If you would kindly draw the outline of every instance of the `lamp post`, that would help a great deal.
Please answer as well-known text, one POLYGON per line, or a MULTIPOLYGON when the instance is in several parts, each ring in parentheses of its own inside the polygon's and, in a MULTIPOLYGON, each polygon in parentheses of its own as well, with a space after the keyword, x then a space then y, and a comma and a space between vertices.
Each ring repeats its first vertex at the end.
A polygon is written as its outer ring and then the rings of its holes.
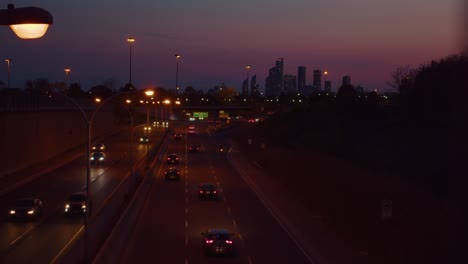
POLYGON ((68 88, 68 77, 71 71, 71 70, 70 68, 66 68, 64 69, 65 73, 65 84, 67 90, 68 88))
POLYGON ((176 62, 176 94, 180 93, 179 92, 178 77, 179 69, 178 64, 179 66, 179 60, 181 57, 181 55, 179 54, 175 54, 176 62))
POLYGON ((10 88, 10 64, 12 60, 13 59, 5 59, 5 61, 7 64, 7 87, 10 88))
POLYGON ((131 91, 133 89, 132 80, 132 46, 135 41, 135 38, 131 37, 129 37, 128 36, 127 41, 129 44, 129 55, 129 83, 131 91))
POLYGON ((53 18, 51 14, 47 11, 41 8, 33 7, 15 8, 13 4, 8 4, 8 8, 0 10, 0 25, 8 25, 20 39, 32 39, 41 38, 47 31, 49 25, 53 24, 53 18))
POLYGON ((327 89, 327 79, 328 71, 324 71, 324 89, 325 93, 327 89))
POLYGON ((251 67, 250 65, 247 65, 245 66, 247 78, 246 88, 245 95, 247 98, 249 95, 249 71, 251 67))

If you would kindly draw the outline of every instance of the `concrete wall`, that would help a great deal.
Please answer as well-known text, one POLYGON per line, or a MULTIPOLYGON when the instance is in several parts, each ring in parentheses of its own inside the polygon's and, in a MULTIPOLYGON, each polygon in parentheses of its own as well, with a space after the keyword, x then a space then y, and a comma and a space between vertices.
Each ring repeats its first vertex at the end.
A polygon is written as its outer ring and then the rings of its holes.
MULTIPOLYGON (((5 175, 50 159, 64 153, 69 150, 86 143, 87 130, 86 129, 86 123, 82 114, 76 111, 21 112, 6 112, 0 113, 0 178, 5 175)), ((112 111, 102 110, 97 113, 92 127, 93 129, 92 134, 93 138, 99 136, 111 133, 119 128, 114 123, 114 119, 112 111)))

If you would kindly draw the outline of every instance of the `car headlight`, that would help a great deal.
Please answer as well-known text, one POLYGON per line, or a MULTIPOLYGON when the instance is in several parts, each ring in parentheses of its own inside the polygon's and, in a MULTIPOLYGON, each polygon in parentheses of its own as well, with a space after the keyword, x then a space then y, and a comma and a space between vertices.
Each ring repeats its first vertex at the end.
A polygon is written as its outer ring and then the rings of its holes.
POLYGON ((81 207, 82 209, 86 209, 86 205, 84 203, 81 207))
POLYGON ((94 157, 91 157, 90 160, 93 161, 94 159, 94 157))
POLYGON ((32 215, 36 212, 34 210, 30 210, 26 213, 29 215, 32 215))
POLYGON ((65 206, 66 209, 70 208, 70 206, 71 205, 67 204, 65 206))
POLYGON ((10 215, 12 215, 16 214, 16 211, 15 210, 11 210, 10 213, 10 215))
POLYGON ((100 161, 104 160, 104 157, 100 157, 99 159, 100 161))

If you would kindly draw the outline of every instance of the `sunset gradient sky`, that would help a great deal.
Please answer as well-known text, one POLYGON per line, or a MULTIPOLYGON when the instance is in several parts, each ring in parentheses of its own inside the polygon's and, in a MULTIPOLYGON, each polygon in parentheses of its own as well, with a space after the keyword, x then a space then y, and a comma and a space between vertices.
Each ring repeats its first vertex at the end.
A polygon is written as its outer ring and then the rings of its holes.
MULTIPOLYGON (((351 75, 353 85, 361 85, 368 89, 390 90, 386 84, 393 69, 400 65, 410 64, 414 66, 458 52, 461 46, 459 40, 461 9, 461 0, 238 0, 234 1, 216 0, 178 0, 166 1, 144 0, 101 0, 59 1, 55 0, 27 1, 13 1, 16 7, 38 6, 47 10, 54 16, 54 22, 43 39, 25 41, 18 39, 8 27, 0 27, 0 52, 2 59, 11 58, 11 86, 23 88, 27 80, 44 77, 52 81, 63 81, 65 77, 64 67, 71 68, 69 82, 79 82, 85 90, 108 79, 114 79, 117 89, 129 81, 129 48, 126 38, 132 35, 136 40, 133 47, 133 82, 136 87, 159 86, 173 89, 175 85, 176 53, 180 53, 182 57, 179 63, 179 85, 182 89, 189 85, 205 90, 222 83, 240 89, 242 81, 246 78, 245 64, 251 64, 250 76, 256 74, 263 92, 266 75, 279 56, 285 59, 285 73, 297 75, 297 66, 307 66, 307 84, 312 83, 312 69, 328 70, 334 91, 339 87, 342 75, 351 75)), ((0 77, 6 84, 7 77, 6 62, 0 77)))

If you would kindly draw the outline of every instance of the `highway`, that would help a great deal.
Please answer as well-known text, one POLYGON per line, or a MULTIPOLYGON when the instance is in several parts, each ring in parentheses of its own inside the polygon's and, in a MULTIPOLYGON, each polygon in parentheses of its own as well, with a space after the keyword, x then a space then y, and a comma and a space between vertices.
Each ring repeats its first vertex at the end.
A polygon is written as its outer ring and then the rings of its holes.
MULTIPOLYGON (((55 170, 10 191, 0 197, 0 211, 3 217, 0 223, 0 263, 50 263, 57 255, 73 238, 83 226, 84 217, 65 217, 63 213, 65 200, 70 193, 84 191, 86 187, 86 165, 84 155, 80 155, 80 157, 55 170), (7 214, 17 198, 33 196, 40 198, 44 204, 44 214, 37 220, 28 221, 18 220, 14 221, 7 218, 7 214)), ((98 143, 105 143, 107 159, 104 164, 91 166, 91 186, 90 190, 93 207, 95 213, 110 194, 129 173, 130 167, 130 131, 125 130, 98 143)), ((141 160, 145 155, 147 150, 146 145, 138 143, 139 136, 143 133, 143 126, 135 127, 134 162, 141 160)), ((150 134, 150 143, 154 144, 161 139, 167 128, 155 126, 150 134)))
POLYGON ((155 171, 153 184, 132 234, 120 258, 122 263, 284 263, 313 263, 301 250, 249 187, 228 160, 225 153, 218 153, 217 145, 223 145, 228 151, 230 147, 228 140, 206 134, 206 124, 196 123, 197 135, 186 135, 187 124, 178 126, 175 132, 184 132, 184 138, 178 141, 172 140, 165 153, 178 153, 182 160, 178 166, 181 171, 181 180, 177 182, 164 181, 163 173, 168 164, 163 164, 155 171), (224 258, 207 256, 203 253, 201 233, 208 228, 224 228, 235 234, 233 241, 237 254, 233 257, 224 258), (202 183, 214 183, 220 192, 220 200, 198 200, 198 186, 202 183), (193 143, 201 147, 200 153, 188 153, 186 148, 193 143))

